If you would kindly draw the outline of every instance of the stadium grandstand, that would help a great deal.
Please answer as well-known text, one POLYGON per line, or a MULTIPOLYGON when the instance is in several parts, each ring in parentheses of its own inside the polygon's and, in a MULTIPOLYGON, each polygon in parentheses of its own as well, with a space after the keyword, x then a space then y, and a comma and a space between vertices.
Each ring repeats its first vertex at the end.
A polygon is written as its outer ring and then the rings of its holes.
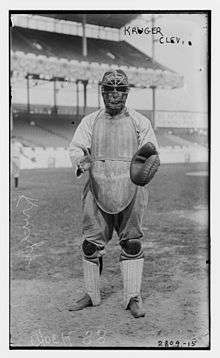
MULTIPOLYGON (((102 104, 99 81, 106 70, 119 67, 127 73, 131 87, 131 92, 141 90, 152 91, 153 96, 157 88, 161 89, 166 88, 175 89, 183 86, 183 77, 177 73, 159 63, 127 42, 121 40, 120 31, 122 27, 136 18, 138 14, 100 14, 54 13, 28 14, 11 14, 11 81, 12 95, 11 118, 11 129, 26 147, 26 151, 32 151, 36 158, 36 162, 30 163, 23 157, 22 168, 32 168, 53 166, 57 167, 70 166, 67 149, 76 127, 84 115, 100 108, 102 104)), ((190 113, 159 111, 149 108, 149 110, 139 110, 150 119, 156 131, 163 162, 207 161, 207 128, 198 128, 197 123, 201 117, 201 113, 190 118, 190 113), (196 148, 196 155, 192 156, 192 148, 196 148)))

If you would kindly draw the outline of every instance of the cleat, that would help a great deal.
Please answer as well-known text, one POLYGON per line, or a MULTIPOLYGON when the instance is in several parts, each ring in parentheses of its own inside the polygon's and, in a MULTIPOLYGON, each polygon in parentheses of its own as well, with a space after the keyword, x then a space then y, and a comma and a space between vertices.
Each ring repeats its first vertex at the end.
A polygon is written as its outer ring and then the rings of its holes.
POLYGON ((86 293, 85 295, 74 304, 70 307, 67 309, 70 311, 76 311, 81 310, 85 308, 93 306, 92 301, 89 295, 86 293))
POLYGON ((136 297, 132 297, 129 302, 127 309, 129 309, 134 318, 144 317, 145 316, 145 312, 142 307, 140 298, 137 295, 136 297))

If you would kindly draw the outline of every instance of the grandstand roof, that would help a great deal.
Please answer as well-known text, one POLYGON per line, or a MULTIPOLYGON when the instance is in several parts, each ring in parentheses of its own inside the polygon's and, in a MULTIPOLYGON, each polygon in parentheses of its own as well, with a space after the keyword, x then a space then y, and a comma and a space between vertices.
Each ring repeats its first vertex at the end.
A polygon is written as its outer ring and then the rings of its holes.
POLYGON ((182 85, 182 80, 179 75, 167 68, 154 61, 148 56, 137 49, 125 41, 114 41, 92 38, 87 38, 88 56, 83 58, 82 49, 82 38, 79 36, 68 35, 57 33, 18 27, 11 28, 12 50, 15 54, 21 53, 27 57, 25 58, 12 57, 12 70, 29 73, 43 73, 43 71, 49 73, 51 68, 51 75, 56 76, 65 76, 67 77, 88 79, 92 81, 98 80, 103 74, 106 66, 127 67, 123 69, 128 72, 128 77, 130 77, 130 83, 142 87, 158 86, 165 87, 178 87, 182 85), (49 68, 47 63, 45 67, 42 61, 48 61, 57 62, 52 66, 51 62, 49 68))
MULTIPOLYGON (((82 39, 80 36, 76 36, 50 32, 36 30, 18 27, 14 27, 12 30, 12 51, 22 51, 25 53, 33 53, 37 55, 44 55, 48 57, 52 56, 59 58, 64 58, 71 60, 86 61, 82 54, 82 39)), ((148 69, 170 70, 156 62, 153 62, 151 58, 140 51, 128 43, 124 41, 119 42, 108 40, 91 38, 87 38, 88 51, 87 62, 94 62, 128 66, 141 67, 148 69)))
POLYGON ((78 22, 82 22, 83 20, 83 15, 86 15, 86 23, 105 27, 116 28, 120 29, 122 27, 133 20, 138 16, 138 14, 126 13, 120 13, 122 14, 114 13, 109 14, 103 13, 88 13, 88 11, 85 13, 67 13, 66 11, 63 13, 47 13, 43 14, 38 13, 37 15, 42 16, 55 18, 61 20, 71 21, 78 22))

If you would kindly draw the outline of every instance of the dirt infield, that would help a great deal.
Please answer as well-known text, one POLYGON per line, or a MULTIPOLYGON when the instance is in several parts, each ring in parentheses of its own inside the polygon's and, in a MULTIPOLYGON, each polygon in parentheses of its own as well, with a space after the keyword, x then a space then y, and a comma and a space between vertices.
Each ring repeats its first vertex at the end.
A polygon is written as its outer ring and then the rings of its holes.
POLYGON ((12 188, 11 195, 11 276, 10 289, 11 299, 10 304, 11 346, 68 347, 116 347, 163 347, 167 346, 192 347, 207 347, 209 343, 208 310, 208 272, 209 268, 208 245, 208 176, 187 176, 186 173, 208 170, 205 164, 191 164, 175 165, 162 165, 151 185, 149 205, 144 220, 144 241, 145 261, 142 292, 146 311, 145 318, 135 319, 122 308, 122 281, 119 266, 119 248, 116 234, 107 248, 107 252, 104 258, 104 270, 102 276, 102 302, 100 306, 70 313, 67 308, 72 302, 83 294, 83 282, 80 250, 81 234, 80 227, 81 217, 80 195, 85 180, 74 181, 70 169, 59 169, 22 171, 19 191, 12 188))

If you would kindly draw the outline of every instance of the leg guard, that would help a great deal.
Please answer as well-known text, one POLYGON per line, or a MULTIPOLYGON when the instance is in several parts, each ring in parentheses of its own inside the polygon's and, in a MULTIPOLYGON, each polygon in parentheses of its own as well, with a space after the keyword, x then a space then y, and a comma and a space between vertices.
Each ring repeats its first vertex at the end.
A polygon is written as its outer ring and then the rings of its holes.
POLYGON ((95 263, 83 259, 83 260, 84 282, 86 291, 90 297, 94 306, 99 305, 101 301, 100 292, 100 275, 99 270, 100 270, 99 266, 95 263))
MULTIPOLYGON (((97 257, 102 257, 105 253, 105 249, 104 245, 95 243, 92 241, 86 240, 86 238, 83 242, 82 246, 82 250, 84 257, 88 260, 94 261, 92 260, 99 258, 97 257)), ((96 260, 97 262, 99 261, 97 260, 96 260)))
POLYGON ((99 265, 99 270, 101 275, 103 264, 102 256, 104 253, 104 246, 102 245, 98 245, 85 239, 83 242, 82 246, 82 250, 84 258, 89 261, 95 263, 99 265))
POLYGON ((143 258, 144 256, 142 246, 140 239, 135 239, 125 239, 120 241, 121 251, 121 253, 120 260, 137 259, 143 258))
POLYGON ((85 239, 83 242, 82 246, 82 250, 84 255, 87 259, 90 259, 97 258, 97 252, 98 250, 97 245, 96 245, 92 242, 89 241, 85 239))
POLYGON ((144 260, 143 258, 139 259, 127 260, 122 260, 120 263, 122 273, 123 281, 123 298, 125 309, 126 309, 128 305, 131 298, 134 297, 138 297, 141 299, 140 293, 141 289, 142 276, 144 260))

